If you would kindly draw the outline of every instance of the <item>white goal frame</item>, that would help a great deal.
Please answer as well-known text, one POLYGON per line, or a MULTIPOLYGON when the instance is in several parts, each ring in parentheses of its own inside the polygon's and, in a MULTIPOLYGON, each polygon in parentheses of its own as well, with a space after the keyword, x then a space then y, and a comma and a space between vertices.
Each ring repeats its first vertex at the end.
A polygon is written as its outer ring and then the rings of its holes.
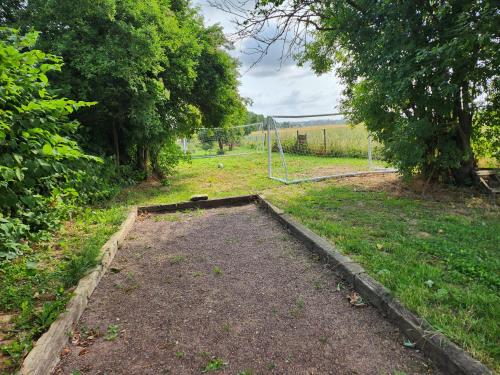
POLYGON ((297 115, 274 115, 266 117, 264 121, 264 126, 267 131, 267 142, 268 170, 268 178, 287 184, 295 184, 303 182, 313 182, 336 178, 357 176, 371 174, 393 173, 397 171, 393 168, 373 169, 372 152, 372 138, 370 134, 368 134, 368 146, 367 150, 368 170, 364 171, 343 173, 339 173, 328 175, 314 177, 295 179, 290 179, 288 168, 281 141, 277 124, 275 119, 305 118, 322 117, 338 116, 344 113, 329 113, 325 114, 297 115), (272 148, 273 148, 271 136, 273 130, 275 135, 279 154, 280 154, 281 162, 284 172, 284 178, 277 177, 273 175, 272 160, 272 148))

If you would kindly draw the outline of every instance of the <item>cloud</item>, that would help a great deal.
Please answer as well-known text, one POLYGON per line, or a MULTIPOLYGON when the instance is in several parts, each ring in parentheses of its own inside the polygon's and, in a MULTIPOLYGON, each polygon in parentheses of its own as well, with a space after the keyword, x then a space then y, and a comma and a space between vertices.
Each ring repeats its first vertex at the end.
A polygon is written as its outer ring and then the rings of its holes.
MULTIPOLYGON (((260 55, 253 53, 259 50, 258 42, 252 39, 236 40, 234 50, 230 51, 231 55, 240 60, 241 85, 240 90, 241 95, 252 99, 253 103, 251 110, 265 115, 276 114, 297 115, 302 114, 323 113, 337 111, 343 86, 333 73, 317 77, 309 66, 298 67, 292 58, 282 59, 282 44, 276 43, 269 48, 266 55, 254 66, 260 55)), ((208 0, 199 0, 194 4, 200 6, 207 24, 220 23, 227 34, 235 33, 235 27, 231 20, 233 16, 209 6, 208 0)), ((274 29, 270 26, 263 30, 263 36, 271 36, 274 29)))

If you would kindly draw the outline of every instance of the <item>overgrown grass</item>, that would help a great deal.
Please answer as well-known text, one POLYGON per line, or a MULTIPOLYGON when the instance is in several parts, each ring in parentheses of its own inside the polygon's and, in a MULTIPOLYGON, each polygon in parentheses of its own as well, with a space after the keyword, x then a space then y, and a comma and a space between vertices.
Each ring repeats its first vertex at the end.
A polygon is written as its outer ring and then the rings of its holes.
POLYGON ((0 315, 4 316, 8 322, 0 323, 0 334, 8 343, 1 346, 3 354, 0 358, 0 373, 11 373, 31 348, 33 343, 50 325, 64 309, 71 295, 72 288, 87 271, 97 263, 100 248, 116 230, 124 217, 125 210, 118 207, 103 209, 85 209, 73 220, 67 222, 50 242, 40 244, 25 254, 10 262, 2 264, 0 270, 0 315))

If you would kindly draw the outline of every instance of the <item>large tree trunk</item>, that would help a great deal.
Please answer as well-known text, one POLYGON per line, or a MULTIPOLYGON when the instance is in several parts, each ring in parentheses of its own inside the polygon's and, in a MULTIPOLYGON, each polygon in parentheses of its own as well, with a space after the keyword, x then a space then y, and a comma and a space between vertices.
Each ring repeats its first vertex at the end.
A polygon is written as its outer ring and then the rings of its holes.
POLYGON ((473 116, 471 108, 471 102, 469 92, 468 83, 463 83, 461 87, 461 91, 455 102, 455 115, 458 119, 458 126, 456 130, 456 136, 457 148, 461 151, 462 159, 459 166, 451 170, 451 172, 454 182, 458 185, 472 185, 475 180, 475 175, 474 171, 476 166, 474 154, 471 145, 471 141, 473 120, 473 116))
POLYGON ((116 126, 116 122, 114 121, 113 120, 112 126, 113 138, 115 153, 115 164, 118 169, 120 162, 120 148, 118 134, 118 130, 116 126))
POLYGON ((138 145, 137 148, 137 167, 139 170, 147 172, 148 156, 148 150, 146 146, 144 145, 138 145))

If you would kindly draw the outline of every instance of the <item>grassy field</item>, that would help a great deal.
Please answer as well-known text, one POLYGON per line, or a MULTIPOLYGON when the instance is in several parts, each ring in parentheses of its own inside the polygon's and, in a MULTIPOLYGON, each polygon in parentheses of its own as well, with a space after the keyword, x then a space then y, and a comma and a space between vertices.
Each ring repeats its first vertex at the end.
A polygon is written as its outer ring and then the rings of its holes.
MULTIPOLYGON (((281 142, 285 152, 314 155, 319 156, 342 156, 363 158, 367 158, 368 142, 368 133, 365 127, 361 124, 353 127, 346 125, 327 125, 322 125, 299 128, 280 128, 279 131, 281 142), (296 148, 298 136, 305 136, 306 144, 296 148)), ((373 158, 380 158, 379 146, 376 142, 372 142, 373 152, 373 158)))
MULTIPOLYGON (((293 154, 338 157, 367 158, 368 146, 368 132, 364 126, 358 125, 354 127, 340 124, 326 124, 322 125, 293 128, 278 128, 283 149, 287 153, 293 154), (297 148, 297 134, 306 137, 306 143, 297 148)), ((266 130, 258 130, 243 136, 236 142, 231 150, 226 144, 224 151, 226 155, 248 153, 266 150, 266 130)), ((193 157, 213 156, 217 155, 218 149, 216 138, 210 143, 203 144, 195 134, 188 142, 188 150, 193 157)), ((380 158, 379 144, 372 141, 372 156, 376 159, 380 158)), ((274 129, 271 134, 271 142, 275 151, 277 150, 276 135, 274 129)))
MULTIPOLYGON (((35 267, 21 258, 18 263, 23 272, 19 278, 0 276, 0 288, 11 291, 3 297, 1 309, 17 317, 13 320, 14 335, 6 353, 9 361, 20 360, 32 339, 37 337, 62 308, 82 267, 73 267, 79 272, 71 272, 70 262, 93 264, 91 258, 85 256, 101 246, 117 226, 129 205, 136 204, 170 203, 189 199, 192 194, 207 194, 212 198, 261 192, 274 203, 320 234, 336 244, 339 249, 359 261, 371 275, 383 283, 409 308, 428 320, 432 325, 493 369, 500 372, 500 332, 499 328, 500 310, 500 260, 497 235, 500 231, 500 215, 488 200, 465 190, 442 189, 436 192, 429 187, 426 199, 395 177, 365 177, 286 186, 267 178, 266 158, 263 153, 238 157, 196 159, 189 163, 182 163, 168 185, 149 183, 125 190, 108 206, 86 211, 65 226, 55 239, 37 249, 39 258, 35 267), (41 300, 47 300, 52 306, 44 315, 41 300), (16 349, 15 343, 25 345, 25 350, 16 349), (32 306, 31 311, 23 306, 32 306)), ((295 156, 299 171, 325 167, 324 161, 344 164, 348 159, 320 158, 295 156)), ((350 159, 353 168, 360 159, 350 159)))

